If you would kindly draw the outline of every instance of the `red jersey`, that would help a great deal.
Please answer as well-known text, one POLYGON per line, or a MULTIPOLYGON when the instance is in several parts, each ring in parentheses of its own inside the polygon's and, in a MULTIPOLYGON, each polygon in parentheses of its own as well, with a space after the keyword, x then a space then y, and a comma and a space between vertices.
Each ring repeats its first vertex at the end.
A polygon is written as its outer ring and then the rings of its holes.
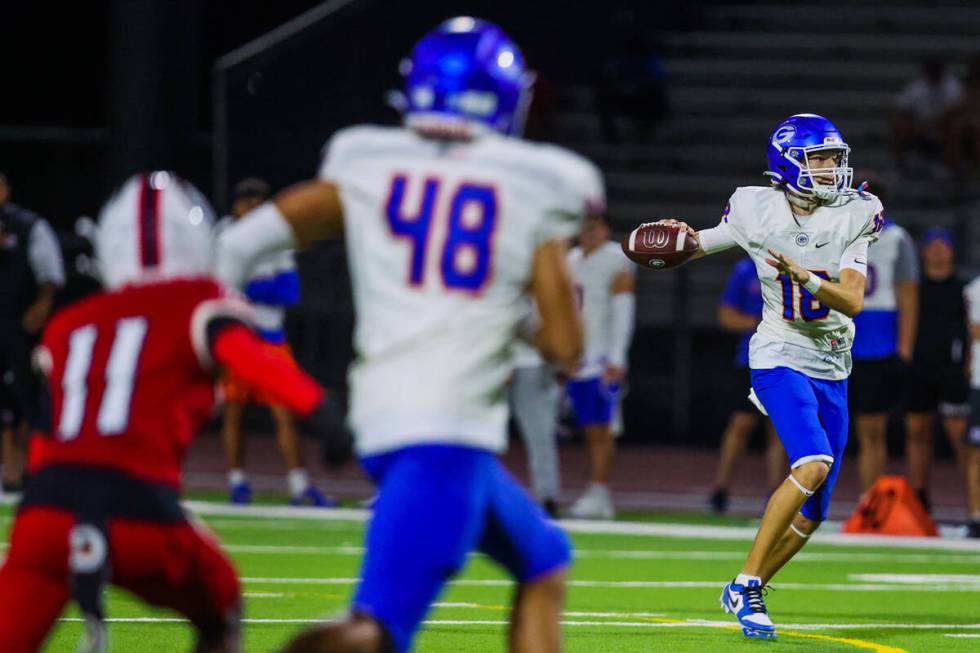
POLYGON ((109 467, 138 477, 179 487, 181 465, 188 444, 209 418, 215 401, 214 368, 207 340, 207 324, 215 317, 246 318, 249 308, 214 281, 200 277, 125 287, 78 301, 54 316, 45 332, 36 358, 48 376, 52 410, 51 433, 33 438, 30 453, 30 471, 57 464, 109 467))

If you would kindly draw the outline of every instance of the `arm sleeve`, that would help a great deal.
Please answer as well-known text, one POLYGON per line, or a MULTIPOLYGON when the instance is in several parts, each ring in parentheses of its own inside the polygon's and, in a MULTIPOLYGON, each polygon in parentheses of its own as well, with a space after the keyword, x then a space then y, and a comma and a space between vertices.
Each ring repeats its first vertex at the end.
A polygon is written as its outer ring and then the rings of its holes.
POLYGON ((840 270, 847 269, 855 270, 866 277, 867 275, 868 251, 871 241, 864 238, 859 238, 849 245, 842 254, 839 266, 840 270))
POLYGON ((39 284, 52 283, 57 286, 63 286, 65 282, 64 264, 61 250, 56 237, 49 224, 44 219, 38 219, 32 227, 29 236, 28 255, 31 267, 36 279, 39 284))
POLYGON ((269 347, 247 328, 240 324, 230 323, 226 327, 218 330, 212 338, 210 347, 214 358, 221 366, 231 371, 235 377, 267 394, 275 403, 280 404, 303 416, 309 415, 323 399, 324 392, 314 380, 288 360, 270 353, 269 347))
POLYGON ((613 295, 611 301, 610 349, 609 354, 609 362, 619 367, 625 367, 627 355, 632 338, 634 326, 635 306, 635 295, 631 292, 621 292, 613 295))
POLYGON ((964 293, 968 320, 969 324, 980 324, 980 276, 967 286, 964 293))
POLYGON ((738 244, 732 232, 731 228, 727 222, 723 222, 716 227, 699 231, 698 234, 701 247, 707 254, 712 254, 732 248, 738 244))
POLYGON ((215 275, 223 282, 233 288, 241 288, 248 276, 248 273, 258 258, 273 252, 295 248, 295 241, 291 227, 276 205, 271 201, 263 204, 229 227, 219 236, 216 247, 215 275))
POLYGON ((917 253, 914 245, 910 237, 907 233, 903 233, 903 236, 899 243, 898 255, 895 268, 895 282, 918 282, 920 279, 920 271, 917 253))

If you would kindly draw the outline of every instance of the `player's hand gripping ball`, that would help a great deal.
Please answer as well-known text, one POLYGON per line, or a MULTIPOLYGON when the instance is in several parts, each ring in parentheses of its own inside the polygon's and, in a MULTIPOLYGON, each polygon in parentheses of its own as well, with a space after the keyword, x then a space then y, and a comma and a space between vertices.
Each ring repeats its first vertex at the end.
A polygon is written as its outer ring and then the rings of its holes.
POLYGON ((626 256, 641 267, 656 270, 675 268, 686 262, 698 251, 699 245, 695 232, 684 223, 674 220, 662 220, 657 222, 642 224, 633 230, 621 243, 622 249, 626 256))

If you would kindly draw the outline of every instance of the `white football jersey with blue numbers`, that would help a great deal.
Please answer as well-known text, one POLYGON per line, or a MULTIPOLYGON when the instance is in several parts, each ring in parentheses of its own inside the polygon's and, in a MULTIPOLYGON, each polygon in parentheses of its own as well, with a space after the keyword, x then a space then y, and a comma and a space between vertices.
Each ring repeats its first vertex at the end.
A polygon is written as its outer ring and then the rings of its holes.
MULTIPOLYGON (((815 274, 835 282, 839 280, 841 259, 848 248, 860 241, 874 242, 884 222, 883 208, 879 200, 871 194, 851 192, 805 216, 794 215, 783 191, 772 187, 740 187, 731 197, 721 224, 726 225, 732 240, 753 258, 761 284, 764 304, 762 320, 750 343, 750 368, 765 369, 786 366, 817 378, 840 380, 849 376, 851 365, 850 349, 855 335, 852 318, 820 304, 810 293, 768 264, 769 249, 781 252, 815 274)), ((867 260, 856 262, 866 267, 867 260)))
POLYGON ((605 243, 587 255, 580 245, 572 249, 567 258, 579 297, 585 335, 585 351, 581 368, 575 374, 575 379, 586 379, 601 376, 610 360, 612 314, 613 282, 623 272, 633 273, 635 266, 623 253, 619 243, 610 241, 605 243))
POLYGON ((362 454, 373 454, 421 443, 451 443, 499 451, 505 447, 507 410, 505 384, 513 369, 513 345, 519 325, 530 309, 526 298, 534 251, 546 241, 575 235, 586 212, 601 210, 605 198, 599 171, 585 159, 560 148, 490 134, 468 142, 428 139, 409 129, 362 126, 340 131, 329 142, 319 176, 338 184, 344 209, 346 239, 357 316, 355 347, 357 358, 350 371, 351 401, 350 419, 362 454))

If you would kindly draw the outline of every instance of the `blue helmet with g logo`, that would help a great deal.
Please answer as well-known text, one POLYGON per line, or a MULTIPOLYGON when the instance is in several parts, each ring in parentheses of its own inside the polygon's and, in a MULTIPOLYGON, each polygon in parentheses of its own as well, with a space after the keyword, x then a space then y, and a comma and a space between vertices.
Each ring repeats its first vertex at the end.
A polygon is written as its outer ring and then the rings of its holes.
POLYGON ((836 126, 826 118, 815 114, 798 114, 789 117, 779 124, 770 136, 767 153, 768 157, 768 169, 765 174, 771 177, 772 183, 803 197, 810 197, 825 201, 833 200, 850 188, 854 170, 848 166, 849 148, 836 126), (832 166, 811 167, 811 157, 816 151, 832 155, 832 166))
POLYGON ((506 134, 519 135, 522 130, 534 77, 527 69, 520 49, 500 28, 489 22, 469 17, 456 17, 446 21, 423 37, 416 45, 410 58, 402 63, 401 71, 405 78, 405 121, 408 126, 466 134, 488 129, 506 134))

